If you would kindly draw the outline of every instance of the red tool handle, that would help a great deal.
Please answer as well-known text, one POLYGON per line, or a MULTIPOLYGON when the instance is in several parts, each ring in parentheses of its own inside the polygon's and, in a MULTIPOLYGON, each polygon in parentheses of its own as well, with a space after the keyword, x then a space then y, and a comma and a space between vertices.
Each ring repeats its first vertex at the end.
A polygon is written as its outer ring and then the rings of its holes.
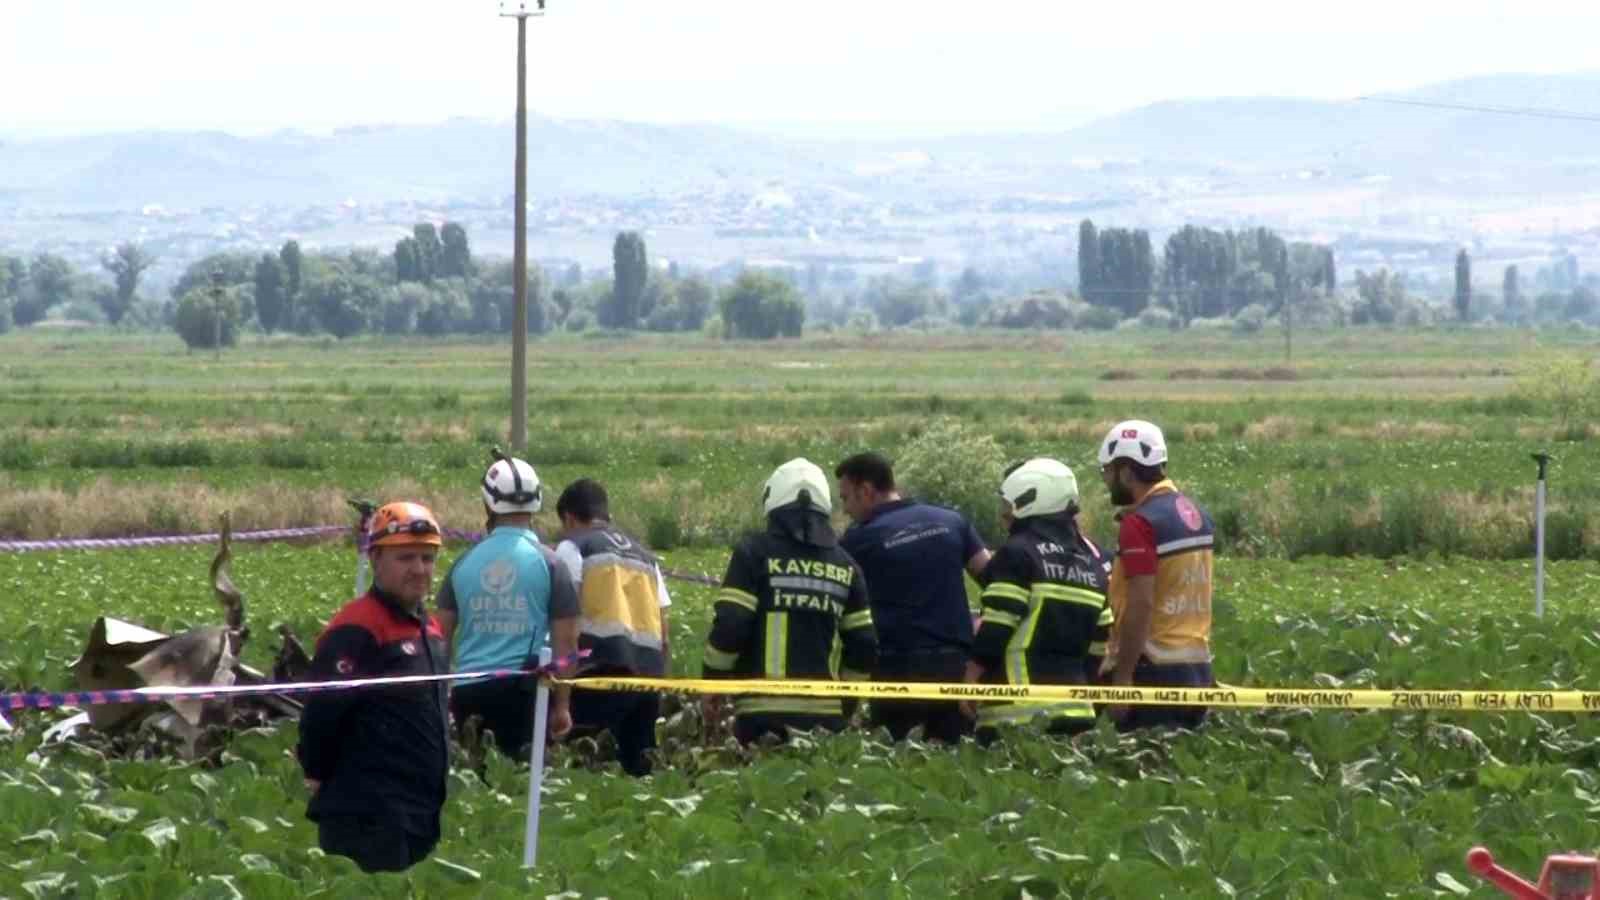
POLYGON ((1482 847, 1474 847, 1466 854, 1466 863, 1469 870, 1498 887, 1506 894, 1518 900, 1550 900, 1549 896, 1542 892, 1533 884, 1496 864, 1489 850, 1482 847))

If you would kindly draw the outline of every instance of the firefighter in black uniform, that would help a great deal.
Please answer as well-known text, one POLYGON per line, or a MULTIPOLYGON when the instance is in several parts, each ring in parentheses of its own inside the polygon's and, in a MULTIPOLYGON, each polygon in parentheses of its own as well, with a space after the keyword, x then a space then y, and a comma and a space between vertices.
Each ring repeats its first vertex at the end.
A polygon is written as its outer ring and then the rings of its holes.
MULTIPOLYGON (((831 509, 829 482, 820 468, 801 457, 779 466, 766 483, 763 498, 768 527, 736 545, 714 605, 714 619, 704 653, 703 674, 708 679, 866 680, 875 664, 876 641, 864 578, 858 566, 838 544, 828 519, 831 509), (836 663, 834 653, 836 639, 841 647, 836 663)), ((785 740, 790 729, 839 731, 846 725, 846 708, 838 698, 786 697, 751 695, 734 698, 735 736, 744 744, 771 733, 785 740)), ((705 702, 706 722, 720 720, 721 697, 705 702)))
MULTIPOLYGON (((427 856, 440 839, 440 812, 445 801, 448 764, 446 687, 443 681, 310 694, 300 719, 297 752, 311 796, 306 815, 319 825, 319 844, 327 854, 349 856, 364 872, 405 870, 427 856)), ((309 680, 339 680, 391 676, 437 675, 449 673, 448 650, 441 628, 422 605, 430 593, 441 536, 437 521, 425 506, 399 501, 379 508, 368 530, 375 578, 371 590, 342 607, 318 639, 309 680)))
MULTIPOLYGON (((1070 468, 1055 459, 1035 458, 1009 469, 1001 485, 1002 519, 1010 534, 984 571, 981 621, 965 676, 968 683, 1011 685, 1090 683, 1092 657, 1102 654, 1111 622, 1107 592, 1109 558, 1080 532, 1077 521, 1077 482, 1070 468)), ((996 726, 1045 716, 1049 733, 1073 734, 1092 728, 1096 713, 1092 705, 1075 701, 983 703, 976 708, 979 741, 993 740, 996 726)))

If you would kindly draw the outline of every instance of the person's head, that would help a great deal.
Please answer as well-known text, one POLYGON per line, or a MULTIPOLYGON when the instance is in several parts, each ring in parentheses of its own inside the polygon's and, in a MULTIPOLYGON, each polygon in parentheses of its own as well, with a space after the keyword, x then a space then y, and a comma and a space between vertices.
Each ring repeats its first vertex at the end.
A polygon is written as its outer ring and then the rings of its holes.
POLYGON ((1005 472, 999 491, 1001 499, 1001 519, 1008 529, 1015 520, 1066 513, 1070 515, 1076 512, 1079 493, 1075 475, 1070 468, 1058 460, 1043 457, 1030 459, 1011 467, 1005 472))
POLYGON ((1114 425, 1098 448, 1098 460, 1102 477, 1114 506, 1134 505, 1156 484, 1166 478, 1165 468, 1168 457, 1165 439, 1160 429, 1152 423, 1141 420, 1129 420, 1114 425))
POLYGON ((485 472, 480 485, 483 502, 491 527, 503 524, 530 527, 532 515, 542 509, 542 486, 533 467, 524 460, 505 456, 496 448, 494 452, 495 460, 485 472))
POLYGON ((889 460, 877 453, 865 452, 848 457, 837 466, 835 471, 842 507, 851 519, 859 522, 868 517, 878 505, 897 497, 893 470, 889 460))
POLYGON ((795 506, 807 508, 825 515, 831 514, 832 508, 828 479, 820 468, 804 458, 795 458, 777 467, 765 483, 762 496, 764 512, 770 514, 778 510, 795 506))
POLYGON ((570 531, 591 526, 597 522, 606 522, 610 520, 608 495, 602 484, 590 478, 581 478, 566 486, 557 501, 557 512, 564 530, 570 531))
POLYGON ((379 508, 372 518, 368 532, 368 545, 376 586, 411 610, 420 605, 431 591, 435 564, 442 541, 441 530, 436 519, 428 508, 416 503, 401 501, 387 504, 379 508))

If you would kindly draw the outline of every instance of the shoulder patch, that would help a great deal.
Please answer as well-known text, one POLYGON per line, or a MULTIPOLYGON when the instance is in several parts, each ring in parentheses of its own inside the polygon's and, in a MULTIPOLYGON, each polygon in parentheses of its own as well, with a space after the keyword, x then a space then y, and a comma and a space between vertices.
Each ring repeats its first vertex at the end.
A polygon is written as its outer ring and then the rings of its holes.
POLYGON ((1175 508, 1178 515, 1186 527, 1193 531, 1202 528, 1203 521, 1200 512, 1193 502, 1186 496, 1180 495, 1175 502, 1175 508))

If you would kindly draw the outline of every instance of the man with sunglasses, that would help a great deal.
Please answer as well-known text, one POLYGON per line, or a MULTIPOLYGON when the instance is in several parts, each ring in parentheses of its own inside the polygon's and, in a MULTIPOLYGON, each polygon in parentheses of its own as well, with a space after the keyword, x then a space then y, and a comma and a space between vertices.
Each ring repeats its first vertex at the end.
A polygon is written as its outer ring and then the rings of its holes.
MULTIPOLYGON (((479 484, 489 530, 485 538, 456 560, 441 584, 435 604, 446 646, 454 646, 454 671, 463 672, 515 668, 537 661, 539 650, 549 641, 556 659, 568 659, 577 649, 578 602, 567 567, 532 531, 532 516, 542 508, 542 487, 534 468, 522 459, 507 457, 499 452, 479 484)), ((533 736, 534 700, 518 679, 501 678, 457 683, 450 693, 450 708, 459 729, 475 715, 505 755, 521 759, 533 736)), ((552 690, 548 728, 558 738, 571 729, 570 687, 552 690)))
MULTIPOLYGON (((364 871, 401 871, 424 859, 438 843, 448 764, 444 682, 432 682, 309 694, 300 721, 297 752, 311 796, 306 815, 318 824, 320 845, 326 854, 348 856, 364 871)), ((371 589, 339 610, 318 639, 309 680, 339 680, 445 674, 448 668, 444 635, 422 605, 431 588, 437 554, 442 542, 438 523, 426 506, 398 501, 377 509, 368 532, 374 579, 371 589)))

